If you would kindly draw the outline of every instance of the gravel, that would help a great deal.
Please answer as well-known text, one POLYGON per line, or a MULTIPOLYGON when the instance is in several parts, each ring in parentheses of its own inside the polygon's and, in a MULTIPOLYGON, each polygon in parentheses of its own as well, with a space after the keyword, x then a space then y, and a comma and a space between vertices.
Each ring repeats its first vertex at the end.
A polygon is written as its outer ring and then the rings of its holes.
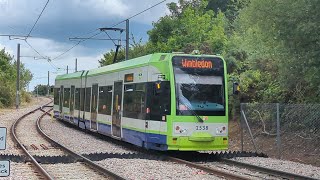
POLYGON ((6 110, 1 109, 0 112, 0 127, 6 127, 7 129, 7 136, 6 149, 0 151, 0 154, 8 154, 21 155, 23 152, 15 147, 15 144, 10 134, 11 134, 11 127, 14 121, 20 117, 24 114, 38 107, 51 101, 50 99, 46 98, 39 97, 38 99, 33 99, 33 103, 27 107, 22 107, 17 110, 15 109, 4 109, 6 110))
POLYGON ((120 154, 129 153, 136 153, 136 151, 125 149, 120 146, 95 137, 91 135, 85 133, 85 132, 68 127, 54 119, 47 116, 42 119, 41 123, 41 127, 44 132, 54 140, 71 149, 79 154, 102 153, 122 153, 120 154))
MULTIPOLYGON (((143 159, 123 159, 111 158, 97 162, 101 165, 113 172, 129 179, 197 179, 222 179, 215 176, 206 173, 200 170, 186 166, 186 165, 169 162, 160 161, 143 159)), ((84 154, 95 153, 135 153, 136 151, 129 150, 115 144, 102 140, 78 130, 68 127, 61 123, 46 116, 41 122, 41 126, 45 133, 46 133, 55 140, 69 148, 74 151, 78 153, 84 154)))
MULTIPOLYGON (((141 159, 122 159, 110 158, 98 162, 109 169, 129 179, 221 179, 194 168, 191 168, 185 165, 169 162, 141 159)), ((134 153, 135 151, 129 150, 122 147, 97 138, 80 131, 65 126, 47 116, 42 120, 42 127, 45 132, 56 140, 79 153, 83 154, 104 152, 113 153, 134 153)), ((234 158, 238 161, 279 170, 320 179, 320 167, 311 166, 294 162, 269 158, 249 157, 244 158, 234 158)), ((26 108, 21 108, 18 110, 13 109, 0 111, 0 127, 7 127, 7 139, 6 150, 0 151, 0 154, 22 154, 20 150, 15 147, 10 135, 10 129, 13 122, 22 115, 31 110, 50 101, 49 99, 43 98, 39 98, 39 100, 32 105, 26 108)), ((11 162, 11 171, 9 179, 39 179, 34 172, 29 163, 17 163, 11 162)), ((235 171, 238 175, 239 168, 233 167, 217 163, 207 163, 204 165, 212 166, 230 171, 235 171)), ((85 173, 79 173, 79 171, 75 169, 74 174, 78 177, 75 179, 86 179, 85 173)), ((270 177, 259 174, 255 174, 256 178, 251 179, 269 179, 270 177)), ((64 164, 57 164, 52 166, 53 170, 56 167, 64 171, 64 164)), ((242 174, 253 174, 255 173, 245 169, 241 169, 242 174)), ((62 174, 61 179, 65 178, 62 174)))
POLYGON ((187 179, 202 180, 209 179, 213 180, 216 179, 221 179, 221 178, 211 175, 198 169, 188 167, 186 165, 169 162, 152 160, 138 159, 120 159, 112 158, 110 159, 106 159, 98 162, 102 165, 106 167, 112 171, 117 173, 128 179, 187 179))
POLYGON ((320 179, 320 167, 318 167, 310 165, 303 164, 295 162, 282 160, 270 158, 252 157, 246 157, 244 158, 235 158, 234 160, 259 166, 266 167, 272 169, 276 169, 278 170, 287 172, 297 174, 314 178, 319 179, 320 179))
POLYGON ((79 179, 84 180, 101 179, 105 179, 109 178, 105 176, 96 172, 92 169, 88 167, 88 166, 78 162, 79 163, 62 164, 62 163, 46 165, 47 164, 42 165, 48 172, 50 175, 54 177, 54 179, 79 179))
MULTIPOLYGON (((5 179, 27 179, 29 180, 38 179, 36 180, 40 179, 37 175, 33 169, 34 169, 33 164, 29 162, 25 163, 20 163, 10 162, 10 174, 7 178, 6 176, 5 179)), ((0 179, 2 179, 1 177, 0 179)))
POLYGON ((279 178, 265 174, 258 172, 249 170, 244 168, 240 168, 235 166, 227 165, 222 163, 216 162, 211 162, 209 163, 203 163, 202 165, 212 168, 213 168, 230 173, 231 173, 243 176, 244 177, 246 177, 250 179, 282 179, 280 178, 279 178))
POLYGON ((29 152, 29 153, 33 155, 44 156, 61 156, 66 155, 66 153, 62 151, 51 146, 51 144, 43 137, 41 135, 37 130, 36 127, 36 122, 39 117, 44 113, 40 111, 34 112, 36 113, 31 114, 23 119, 17 124, 16 129, 16 134, 19 140, 26 148, 29 152), (40 145, 44 145, 50 149, 48 149, 44 150, 40 145), (36 148, 35 150, 31 145, 35 146, 36 148))

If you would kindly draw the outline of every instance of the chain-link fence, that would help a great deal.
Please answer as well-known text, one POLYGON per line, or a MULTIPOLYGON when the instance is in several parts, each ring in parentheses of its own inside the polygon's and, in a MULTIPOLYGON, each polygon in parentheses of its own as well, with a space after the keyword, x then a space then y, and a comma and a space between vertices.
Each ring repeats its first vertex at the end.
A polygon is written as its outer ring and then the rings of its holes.
POLYGON ((267 154, 268 156, 277 158, 291 160, 320 166, 320 104, 263 104, 255 103, 253 104, 241 104, 241 121, 240 126, 242 150, 263 152, 267 154))

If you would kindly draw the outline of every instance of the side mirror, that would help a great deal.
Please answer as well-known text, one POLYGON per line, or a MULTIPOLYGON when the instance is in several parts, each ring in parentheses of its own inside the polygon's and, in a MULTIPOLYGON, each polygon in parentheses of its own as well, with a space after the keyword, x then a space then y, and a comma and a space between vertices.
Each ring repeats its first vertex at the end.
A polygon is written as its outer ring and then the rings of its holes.
POLYGON ((238 82, 234 82, 233 85, 233 93, 234 95, 238 95, 240 92, 240 86, 238 82))

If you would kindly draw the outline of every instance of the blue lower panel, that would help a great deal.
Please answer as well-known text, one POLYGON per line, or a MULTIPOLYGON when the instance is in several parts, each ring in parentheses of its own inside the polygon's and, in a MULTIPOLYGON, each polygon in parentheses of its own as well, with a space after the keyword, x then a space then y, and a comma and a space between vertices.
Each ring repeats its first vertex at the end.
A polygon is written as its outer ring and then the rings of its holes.
MULTIPOLYGON (((128 129, 124 128, 122 128, 122 140, 135 145, 146 148, 147 149, 152 149, 164 151, 168 149, 166 138, 166 135, 155 134, 151 133, 146 133, 128 129)), ((98 133, 110 136, 111 134, 111 125, 106 124, 98 123, 98 133)), ((74 124, 79 127, 83 129, 89 129, 90 127, 90 121, 88 120, 83 121, 81 118, 80 122, 78 118, 74 118, 74 124)), ((60 115, 59 111, 54 111, 54 115, 57 119, 60 115)), ((66 119, 63 120, 70 122, 69 117, 70 116, 65 116, 66 119)))
POLYGON ((60 115, 59 111, 54 111, 54 117, 58 117, 60 115))
POLYGON ((110 137, 111 133, 111 125, 98 123, 98 132, 105 135, 109 135, 110 137))
POLYGON ((122 130, 123 136, 123 140, 130 143, 134 144, 138 146, 144 147, 148 149, 163 150, 167 150, 168 148, 166 144, 166 136, 164 135, 148 133, 139 132, 137 131, 124 128, 122 130))

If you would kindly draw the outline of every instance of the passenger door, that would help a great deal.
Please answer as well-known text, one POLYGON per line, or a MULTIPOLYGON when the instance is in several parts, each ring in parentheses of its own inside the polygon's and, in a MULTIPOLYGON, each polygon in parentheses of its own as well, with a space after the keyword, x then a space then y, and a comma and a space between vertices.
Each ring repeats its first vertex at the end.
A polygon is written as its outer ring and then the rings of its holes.
POLYGON ((60 87, 59 100, 59 105, 60 117, 63 118, 64 118, 63 114, 63 110, 64 96, 63 97, 64 93, 64 87, 62 86, 60 87))
POLYGON ((91 105, 91 129, 96 130, 97 130, 97 110, 98 92, 99 94, 98 89, 98 84, 94 84, 92 87, 91 105))
POLYGON ((71 86, 71 90, 70 101, 70 120, 73 124, 74 114, 74 101, 75 97, 74 99, 75 95, 75 86, 71 86))
POLYGON ((114 86, 113 101, 112 126, 112 135, 117 137, 121 138, 121 123, 122 109, 121 104, 122 106, 122 95, 123 85, 123 81, 116 81, 118 82, 114 82, 114 86))

